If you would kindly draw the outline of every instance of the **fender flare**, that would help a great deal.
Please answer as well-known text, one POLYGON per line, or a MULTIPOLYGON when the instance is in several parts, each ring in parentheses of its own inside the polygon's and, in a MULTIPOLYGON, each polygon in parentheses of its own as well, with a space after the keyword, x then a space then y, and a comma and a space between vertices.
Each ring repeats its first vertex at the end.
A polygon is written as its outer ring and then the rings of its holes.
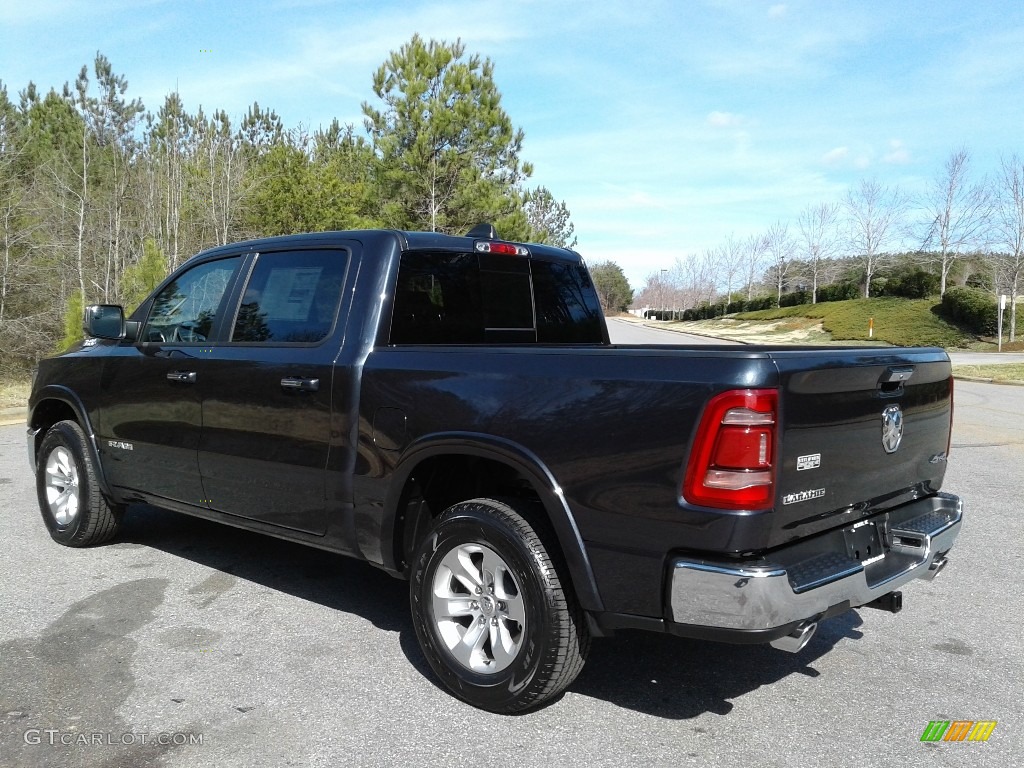
POLYGON ((599 612, 604 610, 596 580, 583 538, 562 489, 549 469, 537 455, 518 443, 491 435, 469 432, 447 432, 419 438, 407 448, 392 474, 379 527, 382 564, 388 570, 397 571, 391 544, 394 539, 398 505, 409 477, 424 460, 442 455, 471 456, 492 460, 510 467, 528 479, 538 495, 557 538, 570 573, 578 600, 585 610, 599 612))
POLYGON ((33 472, 36 470, 38 448, 43 428, 36 425, 36 417, 39 406, 47 401, 58 401, 69 407, 74 413, 77 421, 85 434, 87 446, 94 467, 98 468, 97 477, 101 491, 107 499, 113 498, 105 473, 104 466, 101 461, 95 433, 92 423, 87 414, 87 410, 78 395, 72 390, 64 386, 51 384, 44 387, 34 398, 28 414, 27 424, 30 436, 34 437, 31 454, 33 472))

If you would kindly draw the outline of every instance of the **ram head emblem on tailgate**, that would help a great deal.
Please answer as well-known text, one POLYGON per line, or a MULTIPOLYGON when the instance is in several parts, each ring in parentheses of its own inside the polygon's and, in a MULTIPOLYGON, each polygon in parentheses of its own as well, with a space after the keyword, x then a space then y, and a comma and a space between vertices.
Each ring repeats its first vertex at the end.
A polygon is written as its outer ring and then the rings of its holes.
POLYGON ((893 405, 884 409, 882 413, 882 442, 884 450, 889 454, 895 453, 899 447, 903 435, 904 427, 903 415, 899 405, 893 405))

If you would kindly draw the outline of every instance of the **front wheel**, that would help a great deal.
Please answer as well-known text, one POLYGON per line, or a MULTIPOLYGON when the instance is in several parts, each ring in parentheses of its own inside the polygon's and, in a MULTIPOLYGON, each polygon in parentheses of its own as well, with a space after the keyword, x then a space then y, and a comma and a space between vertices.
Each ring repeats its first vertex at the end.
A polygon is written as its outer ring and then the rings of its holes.
POLYGON ((556 568, 557 550, 547 548, 528 518, 533 518, 528 507, 491 499, 476 499, 453 505, 441 515, 417 552, 409 590, 415 631, 428 662, 446 687, 470 704, 494 712, 510 713, 536 707, 560 693, 580 674, 591 640, 564 568, 556 568))
POLYGON ((37 495, 44 522, 52 538, 65 546, 79 547, 103 543, 115 535, 120 524, 121 510, 110 506, 102 494, 97 481, 95 468, 89 454, 85 434, 75 421, 62 421, 52 426, 46 434, 40 447, 37 463, 37 495))

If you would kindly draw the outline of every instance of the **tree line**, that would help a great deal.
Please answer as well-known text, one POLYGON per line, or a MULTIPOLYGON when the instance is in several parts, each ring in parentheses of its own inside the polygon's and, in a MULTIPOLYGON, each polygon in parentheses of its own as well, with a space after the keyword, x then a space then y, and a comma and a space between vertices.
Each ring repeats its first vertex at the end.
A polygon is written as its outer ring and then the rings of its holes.
POLYGON ((416 35, 371 73, 373 100, 362 103, 363 126, 333 122, 315 129, 286 128, 277 113, 255 103, 237 120, 221 109, 188 111, 178 92, 169 93, 155 112, 128 94, 128 82, 101 52, 73 81, 43 93, 32 81, 13 98, 0 80, 0 369, 9 376, 27 369, 40 357, 79 337, 83 305, 90 303, 120 303, 132 308, 172 269, 201 249, 242 239, 299 232, 377 227, 462 233, 481 221, 493 222, 504 238, 573 247, 576 241, 568 207, 544 187, 527 185, 534 168, 520 157, 524 135, 503 108, 491 60, 467 54, 461 42, 426 41, 416 35))
POLYGON ((994 177, 973 179, 970 152, 964 148, 954 150, 923 192, 915 196, 872 179, 863 179, 838 202, 809 204, 793 222, 776 221, 764 231, 744 237, 727 236, 721 244, 685 258, 677 258, 671 267, 651 274, 635 297, 634 305, 672 311, 770 296, 775 306, 784 303, 787 295, 804 294, 808 303, 815 303, 826 285, 855 286, 863 298, 885 292, 911 296, 914 290, 943 297, 951 285, 973 285, 994 295, 1010 295, 1010 333, 1016 326, 1017 296, 1024 288, 1024 161, 1018 155, 1004 156, 994 177))

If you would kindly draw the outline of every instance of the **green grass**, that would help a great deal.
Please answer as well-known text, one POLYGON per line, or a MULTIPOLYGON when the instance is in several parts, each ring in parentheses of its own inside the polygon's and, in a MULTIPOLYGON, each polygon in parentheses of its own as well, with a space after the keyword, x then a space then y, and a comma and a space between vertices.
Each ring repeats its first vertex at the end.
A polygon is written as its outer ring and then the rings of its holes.
POLYGON ((923 346, 964 347, 971 341, 970 336, 932 311, 936 301, 888 298, 864 299, 796 306, 742 313, 732 316, 741 320, 776 320, 786 318, 807 317, 822 320, 824 329, 837 341, 865 341, 869 339, 869 322, 873 319, 874 331, 873 340, 901 346, 923 346))
POLYGON ((1024 363, 1010 363, 1006 364, 986 365, 954 365, 954 375, 989 379, 997 382, 1014 381, 1024 381, 1024 363))

